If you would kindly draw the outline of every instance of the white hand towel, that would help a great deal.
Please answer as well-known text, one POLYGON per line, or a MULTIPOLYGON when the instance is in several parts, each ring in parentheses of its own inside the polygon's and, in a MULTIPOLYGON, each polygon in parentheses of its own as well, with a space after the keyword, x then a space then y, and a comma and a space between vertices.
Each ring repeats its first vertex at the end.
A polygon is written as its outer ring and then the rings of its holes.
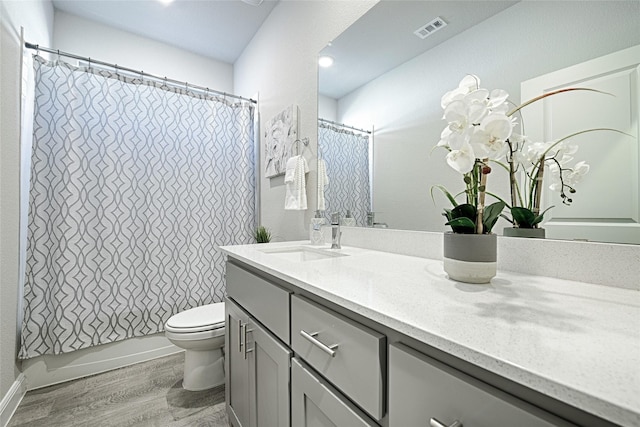
POLYGON ((329 180, 326 171, 326 164, 323 159, 319 159, 318 162, 318 210, 322 211, 326 210, 325 193, 325 187, 329 184, 329 180))
POLYGON ((295 173, 295 169, 297 165, 298 159, 299 156, 296 156, 289 158, 286 164, 285 171, 285 176, 284 181, 285 183, 289 183, 294 182, 295 173))
POLYGON ((287 182, 285 176, 285 185, 286 189, 285 200, 285 210, 306 210, 307 206, 306 185, 305 174, 309 172, 308 164, 305 158, 301 156, 295 156, 296 160, 296 164, 294 170, 294 177, 292 182, 287 182))

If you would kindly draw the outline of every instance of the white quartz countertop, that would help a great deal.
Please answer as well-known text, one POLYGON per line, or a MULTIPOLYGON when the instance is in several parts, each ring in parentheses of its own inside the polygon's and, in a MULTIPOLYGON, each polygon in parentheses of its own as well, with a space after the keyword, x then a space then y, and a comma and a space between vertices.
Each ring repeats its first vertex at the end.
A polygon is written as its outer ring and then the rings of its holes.
POLYGON ((264 251, 270 248, 308 245, 308 242, 283 242, 257 245, 228 246, 220 248, 230 256, 404 334, 499 375, 588 412, 624 426, 640 426, 640 292, 632 290, 502 271, 487 285, 474 285, 451 281, 445 275, 441 261, 351 247, 335 250, 348 256, 301 262, 289 261, 264 251))

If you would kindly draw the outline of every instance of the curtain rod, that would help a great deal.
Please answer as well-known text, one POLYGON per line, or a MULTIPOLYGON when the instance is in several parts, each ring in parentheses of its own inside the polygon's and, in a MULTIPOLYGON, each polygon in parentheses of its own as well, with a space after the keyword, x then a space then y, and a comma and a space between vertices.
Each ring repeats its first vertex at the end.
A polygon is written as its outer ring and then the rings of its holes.
POLYGON ((356 128, 345 124, 332 121, 326 119, 318 118, 319 121, 327 123, 346 128, 369 134, 372 134, 372 131, 356 128))
POLYGON ((83 61, 113 68, 117 71, 121 70, 137 74, 143 77, 149 77, 156 80, 168 82, 177 85, 200 90, 223 96, 224 97, 229 97, 251 102, 257 104, 255 100, 232 94, 185 82, 158 76, 118 65, 92 59, 89 57, 85 57, 69 53, 54 49, 39 46, 39 45, 26 42, 24 47, 38 51, 42 51, 83 61))

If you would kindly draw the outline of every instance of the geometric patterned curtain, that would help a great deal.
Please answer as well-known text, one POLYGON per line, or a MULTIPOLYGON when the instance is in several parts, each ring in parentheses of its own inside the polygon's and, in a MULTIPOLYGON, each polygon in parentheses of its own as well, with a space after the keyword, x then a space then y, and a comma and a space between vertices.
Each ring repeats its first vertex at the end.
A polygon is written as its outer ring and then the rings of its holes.
POLYGON ((254 141, 254 106, 248 102, 222 99, 214 96, 100 69, 71 66, 61 61, 49 62, 36 56, 34 60, 35 82, 35 107, 29 207, 24 312, 20 358, 25 359, 44 354, 58 354, 106 343, 160 332, 171 315, 192 307, 222 301, 225 294, 224 257, 218 246, 251 243, 256 220, 254 141))
POLYGON ((328 184, 325 188, 325 215, 329 221, 332 212, 340 212, 342 218, 346 217, 347 209, 351 211, 357 226, 366 226, 367 212, 371 212, 371 197, 369 163, 369 134, 359 134, 331 125, 319 120, 318 125, 318 146, 319 156, 325 161, 328 184))

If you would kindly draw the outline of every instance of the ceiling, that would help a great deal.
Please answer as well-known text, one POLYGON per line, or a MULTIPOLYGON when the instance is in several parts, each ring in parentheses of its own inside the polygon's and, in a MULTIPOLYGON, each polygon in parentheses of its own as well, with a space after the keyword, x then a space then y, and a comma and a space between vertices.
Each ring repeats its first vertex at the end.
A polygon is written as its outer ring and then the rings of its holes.
POLYGON ((166 5, 156 0, 53 0, 53 8, 75 15, 142 36, 162 42, 221 61, 233 64, 251 40, 279 0, 264 0, 259 6, 253 6, 240 0, 178 0, 166 5))
POLYGON ((333 57, 335 61, 331 68, 319 68, 319 93, 335 99, 339 99, 361 86, 390 70, 515 4, 518 1, 417 1, 383 0, 377 4, 321 52, 333 57), (443 18, 447 25, 423 40, 414 34, 415 30, 438 17, 443 18))
MULTIPOLYGON (((329 69, 321 69, 319 76, 320 93, 338 99, 386 72, 516 3, 516 1, 382 0, 324 50, 335 58, 335 65, 329 69), (449 24, 422 41, 413 31, 439 16, 449 24)), ((258 0, 177 0, 166 5, 157 0, 53 0, 54 7, 59 10, 184 49, 214 59, 233 64, 241 54, 279 0, 264 0, 258 7, 248 4, 258 0)))

